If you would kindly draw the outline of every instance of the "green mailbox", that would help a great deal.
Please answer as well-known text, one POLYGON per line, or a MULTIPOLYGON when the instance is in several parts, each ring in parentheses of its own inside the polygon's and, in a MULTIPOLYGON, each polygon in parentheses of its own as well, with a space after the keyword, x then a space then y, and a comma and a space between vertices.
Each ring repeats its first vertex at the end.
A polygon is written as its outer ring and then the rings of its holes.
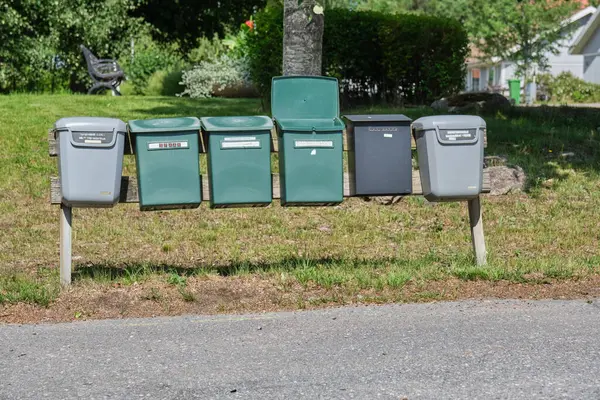
POLYGON ((139 199, 141 210, 175 209, 182 208, 197 208, 201 201, 201 180, 199 170, 199 140, 200 122, 198 118, 188 117, 129 121, 129 129, 132 140, 135 144, 139 199))
POLYGON ((272 202, 272 184, 270 156, 271 152, 271 130, 273 126, 272 120, 268 117, 262 116, 252 116, 250 117, 209 117, 201 119, 203 132, 208 141, 208 166, 210 193, 210 203, 212 208, 250 206, 266 206, 272 202))
POLYGON ((337 79, 333 78, 307 76, 273 77, 271 100, 271 106, 278 137, 281 198, 281 204, 285 206, 314 205, 334 205, 343 201, 343 185, 342 136, 344 125, 339 118, 339 92, 337 79))

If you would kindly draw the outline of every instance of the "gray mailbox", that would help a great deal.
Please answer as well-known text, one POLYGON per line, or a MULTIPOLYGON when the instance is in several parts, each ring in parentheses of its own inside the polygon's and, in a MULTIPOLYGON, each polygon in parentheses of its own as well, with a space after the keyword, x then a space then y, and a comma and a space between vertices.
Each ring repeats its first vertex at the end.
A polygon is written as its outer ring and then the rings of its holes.
POLYGON ((123 121, 117 119, 88 117, 61 118, 55 124, 55 131, 58 137, 59 175, 60 175, 63 204, 76 207, 112 207, 119 199, 125 136, 127 130, 126 125, 123 121))
POLYGON ((420 118, 413 123, 413 130, 416 141, 421 181, 424 197, 430 201, 442 201, 467 200, 477 197, 482 191, 483 170, 484 133, 486 128, 485 120, 477 116, 445 115, 420 118))
POLYGON ((348 166, 353 195, 362 196, 408 194, 412 193, 412 160, 410 127, 411 119, 403 115, 345 115, 348 137, 352 138, 348 151, 348 166))

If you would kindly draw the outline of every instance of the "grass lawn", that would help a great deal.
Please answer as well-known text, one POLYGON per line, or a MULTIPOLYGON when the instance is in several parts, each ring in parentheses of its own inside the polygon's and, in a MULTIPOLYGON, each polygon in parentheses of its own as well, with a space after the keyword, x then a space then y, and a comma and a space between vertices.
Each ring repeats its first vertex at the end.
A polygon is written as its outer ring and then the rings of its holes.
MULTIPOLYGON (((485 116, 488 126, 488 155, 502 155, 528 173, 527 191, 500 197, 483 196, 484 218, 489 266, 474 267, 465 203, 429 204, 420 197, 407 197, 392 207, 350 198, 336 208, 281 208, 276 202, 269 208, 210 210, 206 204, 192 211, 139 212, 137 204, 120 204, 112 209, 74 209, 73 247, 75 270, 73 289, 58 290, 58 207, 49 205, 49 178, 57 173, 56 158, 48 157, 47 130, 61 117, 86 115, 118 117, 124 120, 159 117, 262 114, 259 100, 195 100, 176 98, 46 95, 13 95, 0 98, 0 320, 9 321, 168 314, 190 312, 228 312, 315 307, 329 304, 450 299, 476 296, 519 297, 577 297, 599 295, 600 233, 600 142, 597 129, 600 121, 598 110, 574 116, 562 109, 518 111, 518 115, 485 116)), ((399 112, 415 118, 432 112, 428 109, 363 108, 352 112, 399 112)), ((126 156, 124 174, 135 175, 134 157, 126 156)))

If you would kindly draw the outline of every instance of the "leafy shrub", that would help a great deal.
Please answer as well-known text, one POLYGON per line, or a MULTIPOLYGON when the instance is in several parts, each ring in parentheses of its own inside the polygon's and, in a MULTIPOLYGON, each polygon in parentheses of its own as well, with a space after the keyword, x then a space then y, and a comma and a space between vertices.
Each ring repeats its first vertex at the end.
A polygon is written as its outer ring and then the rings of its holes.
POLYGON ((183 62, 176 52, 176 48, 172 46, 162 46, 152 41, 149 36, 143 36, 134 42, 135 44, 133 57, 126 53, 121 58, 121 63, 126 75, 132 86, 134 94, 145 94, 151 76, 158 71, 170 71, 180 69, 183 62))
POLYGON ((564 72, 555 77, 549 74, 543 74, 538 76, 538 91, 543 92, 549 96, 551 101, 559 103, 589 103, 600 102, 600 85, 590 83, 576 77, 569 72, 564 72))
MULTIPOLYGON (((327 10, 325 17, 325 27, 323 43, 323 75, 338 77, 343 99, 352 102, 376 100, 394 100, 399 98, 410 103, 426 103, 442 96, 458 92, 464 86, 465 60, 467 53, 468 37, 462 26, 452 19, 410 14, 391 15, 369 11, 354 11, 340 8, 327 10)), ((252 79, 264 98, 270 95, 271 78, 282 73, 283 12, 280 7, 268 7, 255 15, 255 31, 247 36, 246 47, 252 79)))
POLYGON ((187 57, 189 62, 193 64, 197 64, 204 61, 210 61, 218 59, 227 52, 227 47, 219 37, 216 33, 215 36, 211 39, 203 37, 198 40, 198 45, 193 49, 189 53, 187 57))
POLYGON ((193 98, 204 98, 211 97, 215 90, 219 91, 232 86, 249 83, 249 75, 247 65, 247 60, 244 58, 236 58, 226 55, 222 55, 219 59, 212 61, 203 61, 190 70, 183 72, 182 79, 182 84, 186 87, 182 95, 188 95, 193 98))
POLYGON ((180 83, 182 80, 183 71, 179 70, 169 71, 160 70, 152 74, 149 79, 143 94, 149 96, 175 96, 184 90, 184 86, 180 83))
POLYGON ((255 26, 254 30, 247 38, 245 42, 245 51, 248 56, 248 67, 252 81, 263 99, 268 100, 270 97, 271 83, 272 77, 282 75, 283 41, 283 15, 282 8, 278 7, 269 7, 254 15, 255 26))

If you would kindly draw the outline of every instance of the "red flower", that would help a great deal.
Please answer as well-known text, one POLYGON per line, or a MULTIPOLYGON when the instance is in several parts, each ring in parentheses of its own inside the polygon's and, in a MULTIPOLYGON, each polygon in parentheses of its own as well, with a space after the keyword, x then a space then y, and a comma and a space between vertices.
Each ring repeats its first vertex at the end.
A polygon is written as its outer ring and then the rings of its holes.
POLYGON ((252 20, 247 20, 245 23, 245 25, 249 27, 251 31, 254 27, 254 24, 252 20))

